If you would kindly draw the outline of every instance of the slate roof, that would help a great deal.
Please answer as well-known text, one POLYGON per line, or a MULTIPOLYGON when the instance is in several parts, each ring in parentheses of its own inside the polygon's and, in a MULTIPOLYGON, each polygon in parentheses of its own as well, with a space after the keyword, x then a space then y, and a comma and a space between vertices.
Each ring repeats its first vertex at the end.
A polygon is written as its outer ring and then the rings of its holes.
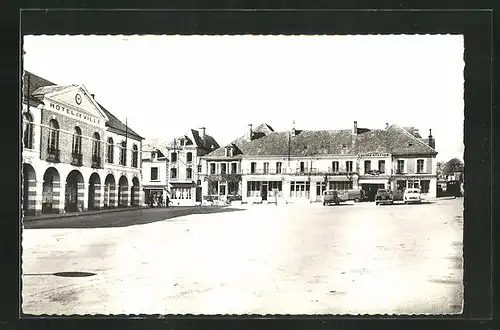
POLYGON ((101 103, 96 102, 101 108, 109 119, 106 123, 106 126, 109 127, 109 130, 114 133, 124 136, 125 136, 126 133, 128 137, 131 137, 139 140, 143 140, 144 138, 142 137, 133 130, 132 130, 129 125, 128 127, 109 111, 100 104, 101 103))
POLYGON ((23 84, 22 96, 25 103, 29 100, 29 105, 35 107, 43 103, 32 94, 41 87, 54 86, 57 84, 31 73, 27 71, 24 71, 23 84), (29 81, 29 86, 27 85, 29 81), (29 98, 27 97, 29 93, 29 98))
MULTIPOLYGON (((37 106, 43 103, 40 99, 33 95, 39 95, 63 89, 73 85, 58 85, 34 74, 28 71, 24 71, 23 84, 23 102, 26 102, 26 97, 28 94, 28 89, 30 94, 29 101, 29 106, 37 106), (28 87, 28 80, 29 82, 29 90, 28 87)), ((108 126, 110 131, 120 135, 125 136, 125 132, 128 131, 128 136, 140 140, 145 139, 139 135, 129 127, 127 129, 125 124, 118 119, 113 114, 98 103, 98 104, 110 120, 106 122, 106 126, 108 126)))
POLYGON ((219 144, 217 142, 214 137, 205 133, 205 142, 204 144, 203 140, 200 135, 198 130, 192 129, 191 128, 191 133, 195 141, 194 141, 197 146, 204 149, 208 151, 220 148, 219 144))
MULTIPOLYGON (((288 132, 272 132, 262 137, 249 141, 245 137, 241 137, 232 142, 243 154, 238 156, 239 158, 265 156, 285 156, 289 154, 295 157, 304 157, 334 155, 355 155, 375 153, 387 153, 397 155, 438 154, 435 150, 404 129, 392 124, 387 129, 381 130, 358 129, 358 134, 354 135, 352 129, 334 130, 323 130, 317 131, 307 130, 297 131, 296 136, 290 136, 288 132)), ((225 158, 225 152, 223 147, 208 154, 205 158, 225 158)))

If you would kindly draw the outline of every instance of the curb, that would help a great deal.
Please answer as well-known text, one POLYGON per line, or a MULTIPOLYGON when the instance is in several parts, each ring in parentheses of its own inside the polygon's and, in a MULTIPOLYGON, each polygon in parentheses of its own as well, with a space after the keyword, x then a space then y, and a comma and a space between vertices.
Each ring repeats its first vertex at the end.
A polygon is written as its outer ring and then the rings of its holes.
POLYGON ((56 214, 44 216, 23 216, 22 219, 23 222, 38 221, 53 219, 66 218, 84 216, 119 212, 130 211, 145 209, 149 209, 149 207, 132 207, 128 208, 122 208, 112 209, 101 211, 90 211, 75 213, 56 214))

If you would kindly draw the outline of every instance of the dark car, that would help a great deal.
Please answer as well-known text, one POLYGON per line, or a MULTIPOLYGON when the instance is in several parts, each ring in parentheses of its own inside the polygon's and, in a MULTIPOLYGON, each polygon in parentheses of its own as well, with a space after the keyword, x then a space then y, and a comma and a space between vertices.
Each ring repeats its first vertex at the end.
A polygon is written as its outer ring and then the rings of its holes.
POLYGON ((383 204, 393 204, 393 197, 391 191, 388 189, 379 189, 376 194, 375 197, 375 199, 376 205, 383 204))

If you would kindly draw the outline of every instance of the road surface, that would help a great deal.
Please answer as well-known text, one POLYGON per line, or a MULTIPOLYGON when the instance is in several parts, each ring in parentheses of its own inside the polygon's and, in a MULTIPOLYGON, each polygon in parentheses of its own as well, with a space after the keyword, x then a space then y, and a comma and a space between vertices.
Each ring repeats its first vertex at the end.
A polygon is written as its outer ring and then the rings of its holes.
MULTIPOLYGON (((23 231, 23 314, 326 314, 438 314, 461 313, 463 290, 462 250, 463 198, 422 205, 376 206, 372 203, 325 207, 319 204, 259 205, 247 207, 245 211, 190 215, 144 224, 122 227, 99 228, 27 229, 23 231), (86 277, 64 277, 52 275, 58 272, 88 272, 86 277)), ((119 221, 124 214, 120 212, 106 215, 119 221)))

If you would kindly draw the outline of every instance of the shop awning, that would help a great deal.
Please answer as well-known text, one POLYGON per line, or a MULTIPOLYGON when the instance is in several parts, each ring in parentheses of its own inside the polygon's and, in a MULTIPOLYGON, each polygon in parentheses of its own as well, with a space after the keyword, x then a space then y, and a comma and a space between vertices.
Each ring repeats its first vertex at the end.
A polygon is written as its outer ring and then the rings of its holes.
POLYGON ((174 188, 188 188, 195 187, 195 183, 193 182, 170 182, 170 185, 174 188))

